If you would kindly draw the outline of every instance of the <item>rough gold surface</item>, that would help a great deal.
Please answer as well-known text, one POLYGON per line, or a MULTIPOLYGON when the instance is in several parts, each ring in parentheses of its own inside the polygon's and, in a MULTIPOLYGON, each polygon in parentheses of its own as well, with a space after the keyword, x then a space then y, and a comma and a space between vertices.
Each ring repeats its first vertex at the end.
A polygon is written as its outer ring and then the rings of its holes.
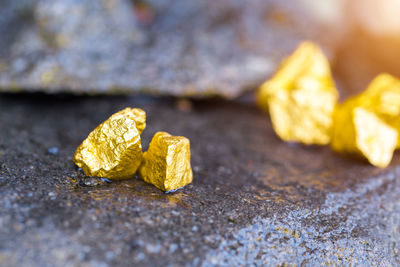
POLYGON ((146 115, 145 111, 139 108, 127 108, 119 112, 123 115, 132 117, 134 120, 140 135, 143 132, 146 127, 146 115))
POLYGON ((257 102, 260 107, 270 114, 274 130, 280 138, 286 141, 293 141, 305 144, 328 144, 330 141, 332 122, 332 116, 338 95, 331 73, 328 61, 321 50, 315 44, 308 42, 304 42, 298 47, 294 53, 284 60, 273 77, 267 81, 259 88, 257 96, 257 102))
POLYGON ((73 160, 75 164, 82 168, 85 174, 89 176, 94 176, 103 177, 111 179, 127 179, 132 177, 140 165, 143 157, 140 134, 145 129, 145 112, 140 109, 135 109, 127 108, 114 114, 109 118, 94 129, 76 150, 73 160))
POLYGON ((393 88, 391 85, 395 80, 389 76, 384 75, 377 77, 363 93, 348 100, 344 103, 338 106, 334 114, 334 125, 332 135, 332 141, 331 145, 334 150, 340 152, 358 153, 364 156, 372 164, 379 167, 385 167, 389 165, 398 142, 398 131, 387 122, 391 122, 396 123, 396 106, 400 106, 396 102, 396 98, 391 96, 397 89, 393 88))
POLYGON ((152 184, 161 190, 168 191, 180 188, 192 182, 193 178, 193 175, 190 162, 190 144, 189 139, 179 136, 173 136, 165 132, 157 132, 150 143, 148 151, 145 152, 143 162, 139 170, 139 174, 144 181, 152 184))

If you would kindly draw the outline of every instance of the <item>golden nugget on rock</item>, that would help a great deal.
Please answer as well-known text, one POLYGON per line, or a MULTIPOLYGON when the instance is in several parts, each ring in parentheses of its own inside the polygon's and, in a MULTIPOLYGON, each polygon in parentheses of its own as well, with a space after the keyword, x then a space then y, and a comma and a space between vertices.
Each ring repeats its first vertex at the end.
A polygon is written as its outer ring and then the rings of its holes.
POLYGON ((146 117, 144 110, 133 108, 127 108, 114 114, 109 118, 94 129, 77 149, 74 155, 73 160, 77 166, 81 167, 86 175, 101 177, 112 179, 125 179, 132 178, 142 161, 143 156, 140 133, 144 130, 146 117))
POLYGON ((400 148, 400 80, 388 74, 383 73, 378 76, 371 82, 366 91, 362 93, 359 97, 361 103, 359 104, 370 109, 389 125, 397 130, 398 134, 397 148, 400 148))
POLYGON ((387 74, 382 74, 373 80, 367 89, 362 93, 348 100, 343 104, 338 106, 335 112, 331 146, 336 151, 358 153, 364 156, 372 164, 379 167, 384 167, 388 166, 392 158, 394 150, 399 146, 398 144, 400 120, 400 82, 393 77, 387 74))
POLYGON ((331 73, 328 61, 319 47, 312 43, 308 42, 303 42, 293 54, 283 61, 273 77, 262 85, 259 89, 257 95, 257 101, 259 106, 264 110, 270 114, 274 130, 281 139, 288 141, 299 142, 305 144, 328 144, 330 141, 332 122, 332 115, 337 101, 338 95, 331 73))
POLYGON ((145 152, 143 162, 139 170, 140 177, 146 182, 152 184, 161 190, 166 191, 174 190, 182 187, 192 182, 193 178, 193 175, 190 162, 190 141, 186 137, 178 136, 173 136, 165 132, 157 132, 150 143, 148 151, 145 152))

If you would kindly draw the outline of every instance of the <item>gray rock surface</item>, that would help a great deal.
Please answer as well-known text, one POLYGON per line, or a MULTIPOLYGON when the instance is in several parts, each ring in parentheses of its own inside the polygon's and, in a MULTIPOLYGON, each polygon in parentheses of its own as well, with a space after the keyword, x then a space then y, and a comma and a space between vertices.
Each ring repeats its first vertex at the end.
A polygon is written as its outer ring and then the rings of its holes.
POLYGON ((194 102, 191 108, 188 102, 177 104, 173 99, 156 99, 145 97, 112 97, 78 98, 69 96, 17 95, 0 95, 0 266, 131 266, 140 264, 150 266, 288 266, 316 266, 332 264, 338 266, 395 266, 400 264, 400 160, 397 153, 392 164, 386 169, 377 169, 358 159, 336 154, 326 147, 308 147, 283 143, 276 137, 266 116, 243 99, 237 102, 213 100, 194 102), (164 130, 191 138, 194 183, 173 194, 166 194, 136 178, 125 181, 117 182, 85 177, 71 161, 74 150, 90 131, 111 114, 127 106, 144 108, 148 114, 148 127, 142 135, 145 148, 155 131, 164 130))
POLYGON ((0 91, 34 91, 88 93, 133 93, 142 92, 169 95, 203 96, 218 95, 231 98, 237 96, 245 90, 259 85, 274 69, 279 60, 293 49, 302 40, 313 34, 317 27, 304 14, 295 0, 280 1, 276 0, 225 0, 221 1, 207 0, 179 1, 157 0, 98 0, 30 0, 14 1, 0 0, 0 91))

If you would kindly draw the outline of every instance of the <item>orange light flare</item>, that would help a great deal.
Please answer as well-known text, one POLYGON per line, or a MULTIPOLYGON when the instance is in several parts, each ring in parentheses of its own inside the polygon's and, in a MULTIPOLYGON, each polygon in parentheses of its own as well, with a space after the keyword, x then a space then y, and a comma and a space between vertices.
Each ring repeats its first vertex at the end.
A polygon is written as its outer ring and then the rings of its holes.
POLYGON ((343 100, 350 96, 361 92, 369 83, 372 79, 380 73, 385 72, 400 78, 400 0, 326 0, 317 2, 312 0, 296 0, 300 1, 325 29, 320 36, 322 42, 327 43, 332 52, 333 56, 332 68, 342 90, 340 92, 341 99, 343 100))

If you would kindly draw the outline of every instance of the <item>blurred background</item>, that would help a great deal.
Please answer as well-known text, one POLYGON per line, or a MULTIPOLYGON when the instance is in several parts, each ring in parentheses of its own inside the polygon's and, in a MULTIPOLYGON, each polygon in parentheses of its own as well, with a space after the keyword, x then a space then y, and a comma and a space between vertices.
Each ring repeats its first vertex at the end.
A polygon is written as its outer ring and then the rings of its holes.
POLYGON ((216 95, 234 99, 247 90, 255 88, 272 73, 281 59, 293 50, 300 41, 307 39, 314 40, 322 46, 332 62, 334 74, 343 97, 362 90, 375 75, 383 71, 400 76, 400 49, 400 0, 326 0, 322 1, 302 0, 244 0, 199 0, 195 1, 177 0, 22 0, 16 1, 0 0, 0 90, 4 92, 35 91, 44 91, 48 93, 69 92, 76 94, 119 94, 146 93, 160 95, 207 97, 216 95))

